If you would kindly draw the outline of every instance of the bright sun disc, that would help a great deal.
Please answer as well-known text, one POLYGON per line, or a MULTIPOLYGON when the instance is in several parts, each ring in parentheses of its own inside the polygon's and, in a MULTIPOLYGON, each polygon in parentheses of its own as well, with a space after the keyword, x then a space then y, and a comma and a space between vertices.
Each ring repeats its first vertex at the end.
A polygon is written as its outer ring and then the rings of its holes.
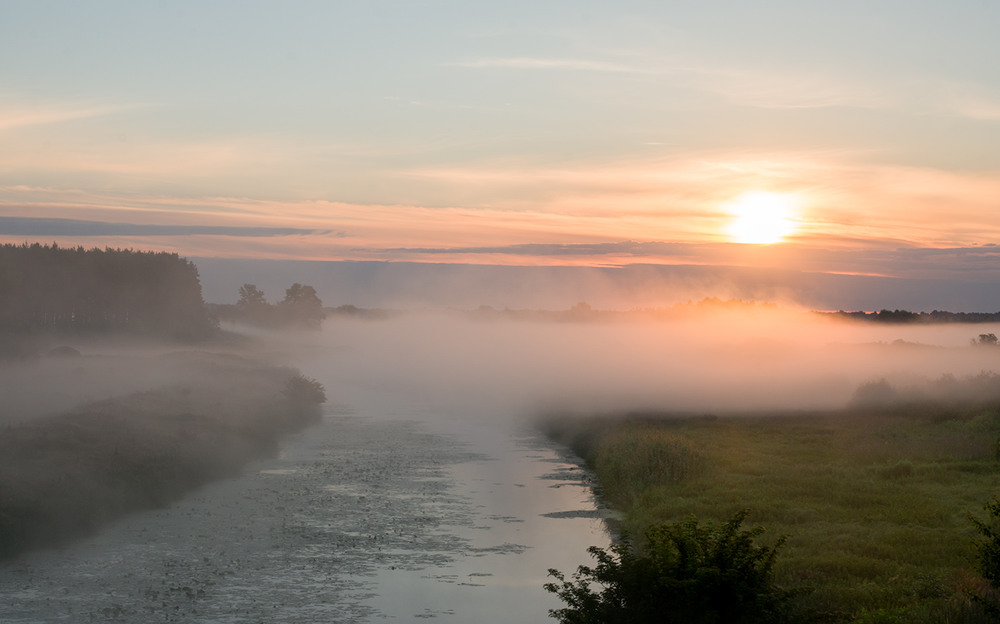
POLYGON ((779 242, 795 231, 794 210, 794 202, 791 196, 772 192, 754 192, 744 194, 725 206, 726 210, 732 215, 732 219, 724 232, 735 242, 750 244, 771 244, 779 242))

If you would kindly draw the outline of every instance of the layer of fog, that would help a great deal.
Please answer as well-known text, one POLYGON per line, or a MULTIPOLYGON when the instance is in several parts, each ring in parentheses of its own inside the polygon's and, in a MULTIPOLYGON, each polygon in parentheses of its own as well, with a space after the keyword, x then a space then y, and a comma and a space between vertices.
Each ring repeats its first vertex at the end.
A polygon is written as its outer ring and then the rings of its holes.
POLYGON ((970 345, 979 334, 999 331, 995 325, 897 325, 835 321, 809 313, 764 308, 703 315, 696 318, 634 322, 487 321, 460 314, 410 314, 387 320, 329 319, 321 336, 306 336, 298 343, 313 356, 298 355, 308 371, 328 383, 331 396, 343 400, 385 401, 386 409, 406 409, 468 415, 533 415, 546 410, 600 411, 663 410, 690 412, 829 409, 846 406, 861 383, 884 379, 899 386, 919 387, 945 375, 963 377, 1000 369, 1000 347, 970 345))
POLYGON ((181 346, 153 341, 113 339, 74 339, 70 337, 63 340, 54 348, 44 347, 32 356, 21 359, 0 361, 0 426, 54 415, 82 405, 174 385, 212 385, 213 376, 226 375, 226 366, 217 366, 222 362, 236 366, 238 361, 223 353, 213 353, 218 347, 181 346))
MULTIPOLYGON (((813 313, 759 307, 707 313, 695 317, 626 322, 561 322, 518 320, 487 320, 463 313, 410 313, 379 321, 332 316, 320 332, 270 332, 239 329, 252 335, 256 353, 240 346, 241 355, 257 355, 299 367, 328 386, 331 400, 343 404, 364 403, 401 416, 404 412, 503 415, 533 415, 546 410, 597 412, 646 409, 694 412, 823 409, 844 407, 862 383, 884 379, 898 387, 922 387, 947 374, 959 378, 1000 370, 1000 346, 970 346, 979 334, 1000 333, 1000 326, 984 324, 890 324, 836 321, 813 313)), ((191 348, 89 341, 71 344, 82 353, 76 357, 44 355, 32 360, 0 363, 1 425, 63 411, 81 404, 172 384, 202 381, 208 369, 193 364, 191 348)))

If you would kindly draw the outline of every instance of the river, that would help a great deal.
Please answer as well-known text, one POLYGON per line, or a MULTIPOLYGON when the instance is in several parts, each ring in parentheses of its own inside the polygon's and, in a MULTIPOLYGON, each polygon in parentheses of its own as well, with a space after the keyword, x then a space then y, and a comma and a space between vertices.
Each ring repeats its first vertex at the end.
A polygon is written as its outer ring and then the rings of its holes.
POLYGON ((587 561, 586 546, 609 541, 583 468, 530 430, 476 424, 446 428, 427 413, 404 414, 339 403, 329 406, 321 423, 285 440, 279 457, 249 465, 240 477, 211 484, 167 508, 129 515, 90 538, 61 549, 35 552, 0 565, 0 620, 8 624, 27 622, 364 622, 433 620, 440 622, 542 622, 558 601, 542 589, 549 566, 568 571, 587 561))

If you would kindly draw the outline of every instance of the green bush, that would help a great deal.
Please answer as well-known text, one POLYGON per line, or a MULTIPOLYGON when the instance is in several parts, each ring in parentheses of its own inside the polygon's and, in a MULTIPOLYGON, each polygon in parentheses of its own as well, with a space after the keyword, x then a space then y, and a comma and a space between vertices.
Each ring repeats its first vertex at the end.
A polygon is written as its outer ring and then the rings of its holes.
POLYGON ((971 593, 973 600, 983 606, 986 611, 995 617, 1000 618, 1000 498, 994 497, 983 506, 989 514, 987 520, 981 520, 970 515, 971 521, 982 538, 976 544, 976 570, 989 585, 971 593))
POLYGON ((594 546, 588 550, 597 561, 596 567, 580 566, 570 582, 554 568, 548 573, 559 582, 545 584, 545 590, 557 594, 567 607, 550 611, 550 616, 565 624, 641 624, 645 623, 730 624, 771 623, 783 621, 782 611, 791 594, 772 585, 772 572, 777 552, 784 542, 783 537, 771 548, 755 545, 755 538, 764 531, 761 527, 745 530, 740 528, 749 512, 744 509, 724 524, 700 523, 693 516, 682 522, 651 527, 647 532, 645 549, 639 553, 627 538, 605 550, 594 546), (601 585, 601 590, 591 589, 592 582, 601 585))

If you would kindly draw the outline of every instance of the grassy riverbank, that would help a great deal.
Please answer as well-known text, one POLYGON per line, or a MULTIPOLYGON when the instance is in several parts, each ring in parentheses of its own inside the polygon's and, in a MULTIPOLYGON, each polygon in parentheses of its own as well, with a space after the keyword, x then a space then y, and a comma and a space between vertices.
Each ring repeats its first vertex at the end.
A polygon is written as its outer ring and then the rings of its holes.
POLYGON ((9 557, 33 548, 55 545, 86 534, 125 513, 164 505, 206 482, 238 472, 246 462, 275 452, 279 436, 302 427, 319 417, 319 405, 324 399, 322 387, 289 368, 267 366, 235 356, 187 353, 164 356, 174 366, 180 365, 190 373, 184 382, 86 404, 62 413, 7 425, 0 432, 0 557, 9 557))
POLYGON ((968 514, 984 518, 983 505, 1000 487, 1000 410, 994 406, 926 404, 824 413, 719 417, 645 414, 616 418, 553 418, 546 425, 551 436, 571 445, 594 468, 602 496, 625 513, 621 528, 638 537, 653 523, 681 521, 693 514, 703 520, 725 521, 742 508, 751 509, 747 524, 764 526, 763 544, 788 536, 775 567, 776 584, 812 590, 798 599, 803 609, 828 622, 884 623, 923 622, 986 622, 968 602, 965 592, 981 583, 972 570, 974 529, 968 514))

